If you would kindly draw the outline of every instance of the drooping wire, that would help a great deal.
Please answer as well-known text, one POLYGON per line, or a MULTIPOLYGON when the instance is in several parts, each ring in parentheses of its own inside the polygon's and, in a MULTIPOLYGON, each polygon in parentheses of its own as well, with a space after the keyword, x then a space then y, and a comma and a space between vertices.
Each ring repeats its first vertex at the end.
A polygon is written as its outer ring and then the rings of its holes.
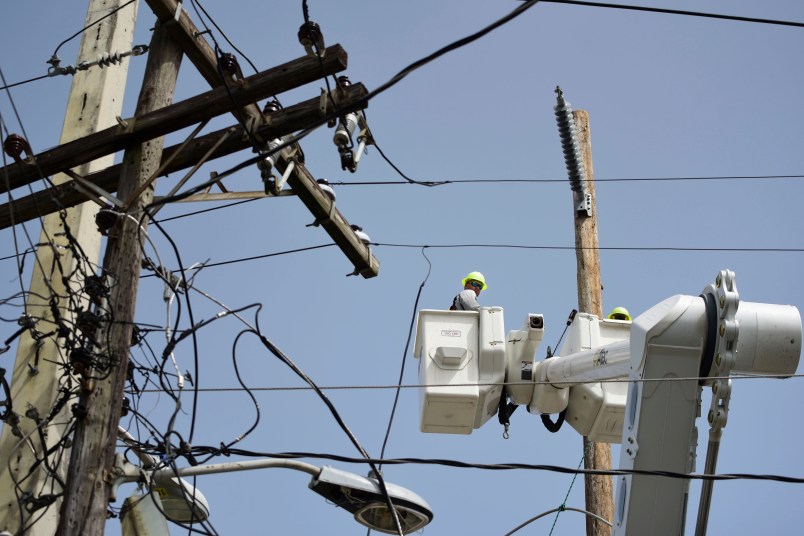
MULTIPOLYGON (((336 246, 337 244, 333 243, 325 244, 300 248, 278 252, 252 256, 244 258, 222 261, 215 263, 206 263, 205 268, 217 267, 226 265, 255 260, 297 253, 336 246)), ((141 277, 144 278, 153 277, 155 275, 150 275, 146 274, 141 277)))
POLYGON ((528 0, 513 10, 508 14, 478 31, 465 37, 451 43, 441 48, 427 56, 416 61, 406 67, 400 71, 388 81, 369 93, 363 100, 366 102, 378 96, 397 84, 414 71, 442 56, 448 53, 471 43, 477 40, 521 15, 528 10, 536 5, 539 0, 528 0))
MULTIPOLYGON (((198 392, 197 390, 200 376, 199 365, 198 341, 196 335, 197 329, 192 329, 191 333, 193 349, 193 360, 196 380, 193 384, 193 395, 190 428, 190 432, 187 441, 192 442, 194 434, 197 416, 198 392)), ((184 288, 187 288, 187 283, 184 266, 181 260, 181 256, 178 247, 172 238, 156 220, 150 220, 153 224, 162 234, 166 239, 172 248, 177 262, 179 266, 179 272, 181 275, 181 283, 184 288)), ((191 302, 189 295, 185 294, 185 297, 190 325, 195 327, 195 322, 191 302)), ((150 216, 147 210, 143 209, 144 213, 141 221, 150 216)), ((141 230, 141 225, 137 227, 141 230)), ((163 358, 163 367, 165 361, 163 358)))
POLYGON ((138 0, 130 0, 124 4, 114 9, 105 15, 94 21, 69 37, 57 45, 57 46, 53 53, 53 56, 56 57, 59 50, 62 46, 71 40, 78 36, 82 34, 88 29, 104 20, 109 17, 113 15, 124 8, 136 2, 138 0))
MULTIPOLYGON (((251 59, 236 46, 222 29, 216 22, 212 16, 208 13, 199 0, 192 0, 192 3, 197 15, 203 24, 203 18, 198 10, 200 10, 223 38, 229 45, 234 50, 242 57, 243 57, 256 74, 259 71, 251 59)), ((204 24, 206 30, 209 32, 209 28, 204 24)), ((214 42, 214 37, 210 32, 210 34, 214 42)))
POLYGON ((232 104, 232 112, 248 138, 252 146, 255 150, 259 150, 260 144, 249 127, 247 122, 244 117, 240 106, 238 106, 231 91, 228 78, 225 74, 222 67, 222 56, 223 52, 214 36, 201 15, 199 9, 201 10, 229 44, 242 56, 246 59, 253 69, 258 72, 253 63, 238 49, 232 43, 226 35, 214 21, 198 0, 192 0, 192 4, 200 21, 205 29, 204 33, 208 33, 213 42, 216 60, 216 67, 220 78, 232 104))
POLYGON ((290 368, 314 390, 330 411, 338 424, 356 448, 366 460, 372 471, 372 477, 376 479, 386 503, 392 516, 399 535, 403 534, 397 510, 391 499, 381 472, 357 438, 345 423, 332 402, 310 377, 305 373, 286 355, 266 337, 260 332, 258 318, 255 319, 256 331, 252 330, 266 348, 290 368))
MULTIPOLYGON (((574 474, 569 487, 563 501, 560 506, 553 521, 550 531, 549 536, 551 536, 557 523, 560 513, 564 510, 565 506, 575 482, 578 475, 578 473, 574 474)), ((582 456, 577 468, 577 470, 581 468, 584 462, 587 452, 585 452, 582 456)), ((585 451, 588 451, 590 443, 585 442, 585 451)), ((519 529, 521 527, 517 527, 512 533, 519 529)), ((526 524, 530 522, 529 520, 526 524)))
MULTIPOLYGON (((391 88, 402 80, 412 72, 447 53, 473 42, 517 17, 535 5, 539 0, 529 0, 513 10, 507 15, 478 31, 468 36, 458 40, 415 62, 406 67, 388 81, 369 93, 355 104, 355 108, 364 107, 370 100, 391 88)), ((333 111, 324 116, 317 125, 304 130, 293 136, 289 136, 287 140, 270 151, 248 159, 220 173, 214 178, 184 192, 171 197, 156 201, 150 205, 155 206, 184 199, 216 183, 220 180, 256 163, 264 158, 298 142, 342 113, 338 111, 333 111)))
MULTIPOLYGON (((445 183, 440 183, 414 180, 401 171, 385 154, 377 143, 376 140, 376 136, 372 135, 373 145, 377 150, 380 155, 399 175, 405 179, 406 183, 427 186, 434 186, 445 183)), ((366 111, 364 109, 364 116, 368 122, 366 111)))
MULTIPOLYGON (((505 534, 504 536, 510 536, 531 523, 551 513, 555 512, 559 513, 565 511, 572 511, 582 513, 611 527, 611 523, 602 517, 586 510, 562 505, 560 507, 549 510, 531 518, 524 522, 505 534)), ((551 529, 550 535, 553 531, 553 527, 551 529)))
MULTIPOLYGON (((310 21, 309 8, 307 0, 302 0, 302 12, 305 25, 310 26, 310 21)), ((337 102, 336 100, 332 98, 332 92, 328 77, 324 74, 323 78, 327 89, 327 94, 334 104, 336 113, 338 111, 337 102)), ((315 53, 318 58, 322 71, 325 70, 322 56, 317 41, 313 40, 312 44, 315 53)), ((339 88, 341 85, 337 77, 332 75, 339 88)))
POLYGON ((51 76, 48 74, 35 77, 25 80, 5 85, 1 86, 0 90, 3 90, 12 88, 30 83, 36 81, 46 78, 48 78, 51 76))
POLYGON ((652 7, 628 5, 605 3, 583 1, 575 0, 541 0, 542 2, 549 3, 566 4, 590 7, 610 8, 637 11, 679 15, 734 21, 776 25, 804 28, 804 23, 792 21, 777 20, 719 14, 652 7))
MULTIPOLYGON (((384 458, 385 452, 393 422, 398 402, 404 376, 405 366, 417 313, 420 296, 426 283, 430 276, 432 265, 429 258, 425 254, 424 246, 421 251, 422 255, 428 263, 428 268, 426 276, 420 285, 415 299, 409 327, 408 334, 402 358, 398 383, 398 387, 396 390, 394 400, 380 454, 380 458, 384 458)), ((380 469, 383 464, 379 464, 380 469)))

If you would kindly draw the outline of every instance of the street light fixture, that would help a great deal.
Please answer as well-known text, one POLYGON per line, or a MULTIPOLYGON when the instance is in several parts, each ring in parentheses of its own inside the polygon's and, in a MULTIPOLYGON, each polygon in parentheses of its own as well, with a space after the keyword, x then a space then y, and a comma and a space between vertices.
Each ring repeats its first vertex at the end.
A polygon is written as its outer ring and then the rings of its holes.
MULTIPOLYGON (((327 466, 321 467, 295 460, 275 459, 270 458, 181 468, 175 470, 168 468, 154 470, 142 469, 119 458, 117 485, 126 482, 145 481, 153 490, 160 490, 165 516, 174 521, 204 521, 209 516, 209 508, 200 492, 179 478, 229 472, 274 468, 284 468, 305 472, 313 476, 308 487, 336 505, 352 513, 357 521, 370 529, 389 534, 398 534, 393 514, 389 509, 377 480, 327 466)), ((421 529, 433 519, 433 513, 426 501, 408 489, 386 482, 386 489, 395 507, 403 534, 407 534, 421 529)))

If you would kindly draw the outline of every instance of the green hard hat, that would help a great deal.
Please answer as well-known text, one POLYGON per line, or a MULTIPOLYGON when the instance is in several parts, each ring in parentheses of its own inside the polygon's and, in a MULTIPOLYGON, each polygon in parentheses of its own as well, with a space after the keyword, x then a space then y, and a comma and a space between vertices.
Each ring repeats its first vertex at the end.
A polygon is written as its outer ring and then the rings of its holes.
POLYGON ((615 307, 608 316, 609 319, 625 320, 630 321, 633 319, 627 309, 623 307, 615 307))
POLYGON ((482 273, 477 271, 473 271, 468 274, 462 281, 462 285, 465 286, 467 281, 474 280, 480 282, 482 286, 481 290, 486 290, 487 288, 486 282, 484 277, 482 273))

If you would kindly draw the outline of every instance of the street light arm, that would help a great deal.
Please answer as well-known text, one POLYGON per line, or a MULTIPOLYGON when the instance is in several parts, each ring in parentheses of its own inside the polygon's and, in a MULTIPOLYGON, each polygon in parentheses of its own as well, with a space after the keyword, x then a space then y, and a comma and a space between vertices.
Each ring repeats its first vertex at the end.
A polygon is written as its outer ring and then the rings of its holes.
POLYGON ((162 467, 158 469, 137 467, 127 461, 119 452, 111 475, 115 480, 112 496, 114 501, 119 484, 130 482, 142 482, 152 489, 161 489, 164 514, 168 519, 178 522, 194 522, 206 520, 209 515, 209 506, 202 494, 194 487, 186 483, 183 478, 211 474, 274 468, 283 468, 307 473, 313 476, 308 487, 332 503, 352 513, 358 522, 374 530, 390 534, 408 534, 422 528, 432 520, 434 514, 426 501, 408 489, 387 482, 383 489, 378 480, 372 477, 367 478, 356 474, 326 466, 320 467, 297 460, 271 458, 178 468, 162 467), (386 503, 385 493, 391 498, 394 510, 390 510, 386 503))
POLYGON ((316 477, 321 473, 321 468, 311 464, 296 460, 287 459, 259 459, 257 460, 251 460, 208 465, 201 465, 189 467, 179 468, 175 470, 168 468, 161 469, 153 472, 151 477, 154 481, 158 481, 169 478, 182 477, 188 477, 220 473, 273 468, 284 468, 304 472, 316 477))

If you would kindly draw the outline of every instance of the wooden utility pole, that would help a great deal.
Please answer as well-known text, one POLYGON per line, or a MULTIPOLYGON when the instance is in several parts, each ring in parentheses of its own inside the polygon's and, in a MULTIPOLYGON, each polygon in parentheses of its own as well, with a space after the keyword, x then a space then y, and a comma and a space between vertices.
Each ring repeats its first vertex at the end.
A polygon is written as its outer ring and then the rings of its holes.
MULTIPOLYGON (((4 424, 0 441, 0 530, 28 536, 51 536, 55 533, 62 489, 49 473, 54 470, 63 478, 66 472, 66 456, 60 448, 47 456, 47 463, 41 463, 47 451, 62 439, 69 416, 69 403, 56 415, 50 414, 58 397, 65 369, 58 363, 64 360, 63 340, 52 337, 36 337, 34 330, 27 330, 20 336, 11 384, 11 397, 15 414, 4 424)), ((98 207, 93 203, 86 204, 44 217, 38 251, 26 300, 26 314, 38 321, 34 329, 40 333, 52 331, 55 321, 54 308, 65 323, 73 323, 71 304, 63 297, 80 293, 81 281, 66 278, 80 267, 87 271, 98 262, 101 240, 95 228, 94 217, 98 207), (81 245, 83 259, 75 257, 64 233, 68 227, 71 234, 81 245), (50 307, 52 298, 57 308, 50 307)), ((129 62, 125 57, 120 64, 105 68, 98 67, 74 73, 60 140, 67 143, 115 124, 115 117, 121 113, 129 62)), ((82 36, 76 63, 97 58, 101 55, 131 49, 137 12, 137 3, 121 8, 127 0, 89 0, 85 26, 94 23, 114 10, 121 9, 94 26, 82 36)), ((82 165, 75 170, 85 176, 115 163, 111 155, 82 165)), ((56 185, 70 181, 66 175, 58 174, 51 178, 56 185)))
MULTIPOLYGON (((153 199, 153 186, 144 189, 126 213, 118 216, 110 231, 103 264, 103 272, 110 291, 107 309, 107 324, 101 331, 98 351, 107 362, 108 370, 102 380, 83 380, 83 389, 79 404, 79 414, 85 415, 77 421, 64 500, 57 533, 61 536, 94 536, 103 534, 112 481, 109 471, 113 466, 118 425, 120 419, 142 254, 140 240, 147 231, 148 220, 140 210, 153 199)), ((170 105, 183 52, 169 36, 164 26, 158 24, 151 39, 150 51, 136 110, 137 117, 170 105)), ((125 151, 118 191, 123 200, 133 196, 160 165, 164 139, 156 138, 125 151)))
MULTIPOLYGON (((590 215, 576 208, 574 216, 578 298, 579 311, 592 314, 602 319, 602 289, 601 285, 594 180, 589 122, 589 114, 585 111, 577 110, 572 112, 586 176, 586 187, 589 201, 590 215)), ((595 475, 585 475, 585 489, 586 509, 610 521, 613 517, 613 482, 611 476, 595 475)), ((585 469, 611 470, 611 448, 609 444, 592 442, 583 437, 585 469)), ((587 536, 603 536, 611 534, 611 528, 592 517, 586 516, 587 536)))

